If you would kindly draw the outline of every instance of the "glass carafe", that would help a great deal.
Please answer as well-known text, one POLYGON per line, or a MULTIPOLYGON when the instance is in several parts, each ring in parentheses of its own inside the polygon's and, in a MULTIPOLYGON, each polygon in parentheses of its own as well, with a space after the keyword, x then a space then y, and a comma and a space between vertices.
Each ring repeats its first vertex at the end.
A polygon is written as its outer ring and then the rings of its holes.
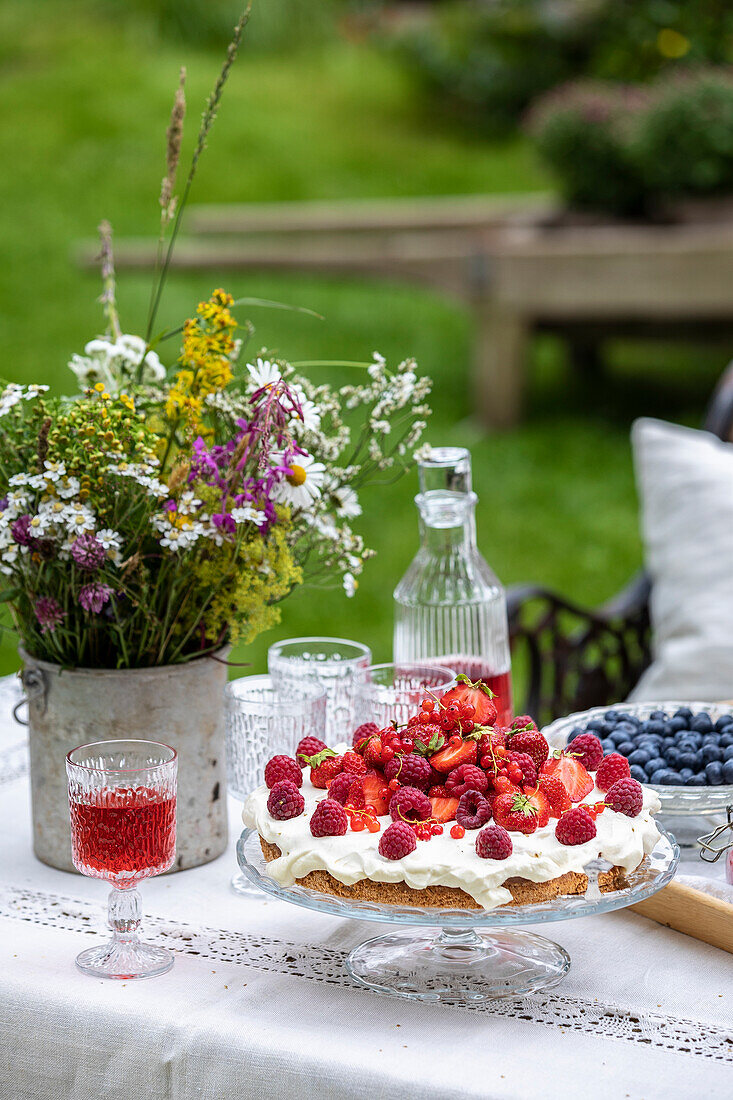
POLYGON ((471 489, 470 454, 457 448, 435 450, 419 467, 421 493, 415 498, 418 509, 421 545, 408 570, 395 589, 394 661, 401 664, 430 660, 464 674, 472 680, 482 679, 497 694, 498 723, 507 725, 512 716, 511 673, 505 591, 477 549, 474 518, 477 496, 471 489))

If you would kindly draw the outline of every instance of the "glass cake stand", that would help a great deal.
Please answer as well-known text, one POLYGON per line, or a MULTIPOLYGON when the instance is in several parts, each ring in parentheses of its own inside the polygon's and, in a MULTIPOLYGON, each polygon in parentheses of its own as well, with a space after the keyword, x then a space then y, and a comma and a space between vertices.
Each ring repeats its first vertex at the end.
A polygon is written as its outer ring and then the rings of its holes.
MULTIPOLYGON (((698 838, 714 825, 720 824, 728 807, 733 807, 733 785, 705 786, 658 785, 647 784, 660 798, 663 823, 672 833, 682 848, 698 848, 698 838)), ((733 714, 733 705, 701 702, 667 702, 658 703, 623 703, 593 708, 558 719, 542 730, 551 748, 564 748, 574 726, 586 726, 593 718, 602 718, 607 710, 615 710, 642 718, 648 718, 654 710, 662 710, 672 714, 681 707, 687 707, 694 712, 705 711, 715 721, 724 715, 733 714)))
POLYGON ((268 876, 257 832, 246 828, 237 844, 237 857, 243 873, 265 892, 287 902, 343 918, 375 921, 397 926, 395 930, 363 942, 351 951, 345 964, 350 975, 361 987, 414 1000, 463 1004, 524 995, 552 987, 562 980, 570 968, 570 957, 562 947, 546 938, 516 927, 569 919, 620 909, 646 899, 667 884, 674 875, 681 854, 673 837, 664 830, 655 848, 638 869, 627 876, 627 888, 602 894, 597 884, 598 874, 611 865, 598 860, 586 868, 590 884, 585 895, 560 897, 546 902, 492 910, 432 909, 382 904, 320 893, 300 886, 282 887, 268 876))

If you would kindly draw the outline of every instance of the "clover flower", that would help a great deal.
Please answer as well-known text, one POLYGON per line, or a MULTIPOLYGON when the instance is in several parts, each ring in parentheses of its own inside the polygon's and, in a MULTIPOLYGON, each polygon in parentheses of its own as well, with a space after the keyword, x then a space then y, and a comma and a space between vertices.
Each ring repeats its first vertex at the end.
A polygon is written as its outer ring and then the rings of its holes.
POLYGON ((105 560, 106 556, 105 546, 91 533, 84 533, 74 541, 70 551, 72 559, 79 568, 90 572, 98 570, 105 560))
POLYGON ((112 594, 113 590, 110 586, 103 583, 93 582, 81 587, 78 598, 80 605, 87 611, 98 614, 109 601, 112 594))
POLYGON ((57 600, 52 597, 39 597, 34 604, 34 612, 37 620, 41 628, 41 633, 53 632, 63 621, 66 615, 57 600))

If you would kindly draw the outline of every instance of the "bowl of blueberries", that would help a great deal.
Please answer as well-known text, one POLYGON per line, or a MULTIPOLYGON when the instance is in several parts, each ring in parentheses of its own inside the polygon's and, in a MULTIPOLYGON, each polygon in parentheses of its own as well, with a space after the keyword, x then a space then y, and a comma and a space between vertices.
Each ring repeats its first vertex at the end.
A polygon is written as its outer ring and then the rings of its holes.
POLYGON ((632 777, 655 790, 660 798, 662 813, 685 814, 706 814, 720 812, 733 804, 733 705, 671 702, 627 704, 595 708, 557 720, 542 731, 552 748, 563 748, 582 733, 592 732, 601 740, 605 753, 618 752, 629 760, 632 777))

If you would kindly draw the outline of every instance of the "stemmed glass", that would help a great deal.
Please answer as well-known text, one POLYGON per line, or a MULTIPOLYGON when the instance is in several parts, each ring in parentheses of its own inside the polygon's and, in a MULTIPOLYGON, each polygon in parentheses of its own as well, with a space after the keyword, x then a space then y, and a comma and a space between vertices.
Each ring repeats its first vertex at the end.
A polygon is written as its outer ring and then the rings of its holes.
POLYGON ((370 649, 361 643, 345 639, 325 637, 301 637, 276 643, 268 649, 268 671, 279 689, 286 692, 297 692, 304 679, 315 680, 325 687, 328 699, 326 733, 320 735, 331 746, 343 740, 350 740, 354 727, 354 693, 357 682, 371 663, 372 657, 370 649))
MULTIPOLYGON (((255 674, 229 682, 226 694, 226 741, 227 783, 230 794, 243 801, 262 782, 265 765, 272 756, 281 753, 292 757, 298 744, 305 736, 314 736, 323 740, 326 726, 327 697, 325 688, 316 681, 303 679, 293 691, 280 691, 269 676, 255 674)), ((237 893, 251 896, 258 892, 240 871, 231 878, 231 887, 237 893)))
POLYGON ((127 980, 163 974, 173 966, 173 955, 165 949, 141 942, 137 936, 141 921, 141 900, 137 885, 143 879, 165 872, 172 864, 175 856, 177 755, 168 745, 142 740, 115 740, 79 746, 66 756, 70 812, 73 864, 83 875, 105 879, 113 885, 108 900, 108 921, 114 935, 108 943, 87 949, 78 955, 75 962, 82 971, 95 976, 127 980))

